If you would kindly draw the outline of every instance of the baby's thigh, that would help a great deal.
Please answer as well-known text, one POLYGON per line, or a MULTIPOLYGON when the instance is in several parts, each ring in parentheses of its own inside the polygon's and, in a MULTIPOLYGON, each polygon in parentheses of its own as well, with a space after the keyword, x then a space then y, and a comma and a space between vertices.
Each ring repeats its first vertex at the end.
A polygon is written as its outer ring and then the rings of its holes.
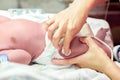
POLYGON ((6 50, 0 51, 0 54, 6 54, 8 56, 8 60, 11 62, 13 62, 25 64, 29 64, 32 58, 30 54, 26 51, 21 49, 16 49, 14 50, 6 50))

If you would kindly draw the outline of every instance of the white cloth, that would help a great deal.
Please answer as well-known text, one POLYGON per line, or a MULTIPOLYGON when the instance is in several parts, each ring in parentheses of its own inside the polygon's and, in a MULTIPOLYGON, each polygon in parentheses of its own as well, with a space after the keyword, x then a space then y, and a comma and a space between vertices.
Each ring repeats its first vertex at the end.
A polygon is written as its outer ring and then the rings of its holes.
POLYGON ((37 65, 29 66, 20 64, 5 62, 7 63, 4 63, 0 64, 0 80, 110 80, 106 75, 98 72, 97 71, 85 68, 77 69, 70 67, 72 68, 65 68, 59 69, 51 68, 47 65, 37 65))

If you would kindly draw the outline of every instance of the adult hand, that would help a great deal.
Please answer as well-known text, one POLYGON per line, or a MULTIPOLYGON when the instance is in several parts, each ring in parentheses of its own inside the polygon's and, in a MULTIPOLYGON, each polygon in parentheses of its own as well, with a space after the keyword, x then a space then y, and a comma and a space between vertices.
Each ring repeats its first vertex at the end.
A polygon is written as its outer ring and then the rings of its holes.
POLYGON ((81 38, 80 40, 85 43, 89 46, 89 50, 84 54, 74 58, 70 59, 52 59, 52 62, 56 64, 64 65, 71 64, 76 64, 80 67, 89 68, 97 70, 103 72, 104 70, 102 69, 106 69, 105 66, 109 64, 110 60, 106 53, 103 51, 103 49, 98 46, 92 39, 93 38, 87 37, 89 38, 81 38))
POLYGON ((65 54, 67 55, 68 54, 70 50, 69 49, 70 43, 71 41, 77 33, 78 33, 85 22, 88 15, 88 10, 84 9, 87 8, 83 6, 85 5, 81 3, 82 4, 74 3, 74 4, 70 4, 72 5, 70 6, 64 10, 55 15, 54 17, 48 20, 44 23, 44 27, 45 25, 47 32, 48 30, 48 36, 49 38, 52 42, 54 46, 54 47, 59 48, 59 46, 61 38, 64 38, 64 40, 60 43, 63 44, 64 55, 65 54), (79 6, 80 5, 82 6, 79 6))

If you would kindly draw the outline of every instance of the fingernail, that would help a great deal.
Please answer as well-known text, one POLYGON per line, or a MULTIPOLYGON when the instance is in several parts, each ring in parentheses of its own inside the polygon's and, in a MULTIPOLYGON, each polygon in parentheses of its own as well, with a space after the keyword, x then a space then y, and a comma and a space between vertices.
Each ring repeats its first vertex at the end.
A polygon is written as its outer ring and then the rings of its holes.
POLYGON ((63 37, 59 40, 59 44, 63 43, 64 39, 64 37, 63 37))
POLYGON ((69 56, 71 54, 71 50, 70 49, 68 53, 65 53, 64 48, 62 48, 62 52, 65 56, 69 56))

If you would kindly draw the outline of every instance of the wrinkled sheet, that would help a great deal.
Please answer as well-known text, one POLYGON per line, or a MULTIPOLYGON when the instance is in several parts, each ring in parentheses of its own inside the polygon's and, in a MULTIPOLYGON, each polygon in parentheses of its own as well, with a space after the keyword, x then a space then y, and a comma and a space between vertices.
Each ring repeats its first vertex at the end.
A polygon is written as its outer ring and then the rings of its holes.
MULTIPOLYGON (((0 80, 111 80, 104 74, 91 69, 85 68, 79 68, 73 65, 72 65, 68 67, 59 68, 58 66, 56 69, 56 67, 52 65, 42 64, 25 65, 14 63, 7 62, 5 63, 0 64, 0 80)), ((27 11, 23 10, 22 12, 15 10, 11 10, 11 9, 7 11, 0 11, 0 15, 3 15, 13 19, 16 18, 22 18, 31 20, 39 22, 42 22, 48 19, 48 18, 53 16, 53 14, 38 14, 34 15, 35 12, 28 13, 24 13, 27 11)), ((87 21, 91 27, 92 26, 93 26, 95 30, 94 29, 94 33, 96 33, 97 29, 100 29, 100 27, 104 27, 104 26, 108 28, 109 28, 109 24, 105 21, 100 19, 88 18, 87 21)), ((118 65, 120 64, 118 63, 117 63, 118 65)))
POLYGON ((68 68, 58 69, 52 68, 51 69, 49 65, 41 65, 39 64, 38 66, 38 64, 30 66, 24 65, 13 63, 11 63, 8 62, 0 64, 0 80, 110 80, 107 76, 101 73, 97 72, 94 70, 89 69, 85 68, 79 69, 68 68))

